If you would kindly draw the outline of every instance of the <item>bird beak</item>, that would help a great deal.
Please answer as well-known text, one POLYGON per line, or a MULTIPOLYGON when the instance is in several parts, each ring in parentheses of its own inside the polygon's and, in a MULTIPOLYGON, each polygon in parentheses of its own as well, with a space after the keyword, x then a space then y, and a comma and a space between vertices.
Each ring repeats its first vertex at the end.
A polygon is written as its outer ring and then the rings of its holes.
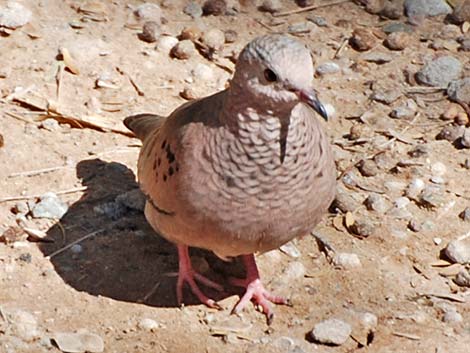
POLYGON ((301 90, 297 92, 300 100, 310 106, 327 121, 328 121, 328 114, 324 106, 319 100, 315 91, 311 90, 301 90))

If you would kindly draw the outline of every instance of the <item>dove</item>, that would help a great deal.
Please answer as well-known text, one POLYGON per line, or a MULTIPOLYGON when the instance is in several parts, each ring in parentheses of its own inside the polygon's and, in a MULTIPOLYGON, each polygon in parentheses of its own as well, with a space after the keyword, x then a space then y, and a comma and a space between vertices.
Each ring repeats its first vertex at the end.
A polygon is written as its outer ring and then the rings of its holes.
POLYGON ((272 304, 288 304, 288 299, 270 293, 262 284, 254 255, 275 249, 295 238, 308 234, 320 221, 335 196, 336 173, 333 152, 318 115, 327 120, 327 111, 318 98, 314 80, 314 67, 309 49, 299 41, 287 35, 273 34, 256 38, 247 44, 238 57, 233 77, 227 89, 201 99, 185 103, 164 119, 154 114, 141 114, 128 117, 123 122, 143 142, 138 161, 138 182, 146 198, 145 217, 155 231, 178 247, 179 267, 176 290, 178 304, 183 301, 183 288, 186 284, 200 301, 210 307, 217 307, 217 303, 203 293, 199 286, 203 285, 222 291, 222 286, 199 273, 192 267, 188 248, 195 247, 210 250, 223 259, 240 256, 246 269, 246 278, 231 279, 233 285, 245 288, 245 292, 231 312, 238 313, 251 301, 260 307, 270 323, 273 317, 272 304))

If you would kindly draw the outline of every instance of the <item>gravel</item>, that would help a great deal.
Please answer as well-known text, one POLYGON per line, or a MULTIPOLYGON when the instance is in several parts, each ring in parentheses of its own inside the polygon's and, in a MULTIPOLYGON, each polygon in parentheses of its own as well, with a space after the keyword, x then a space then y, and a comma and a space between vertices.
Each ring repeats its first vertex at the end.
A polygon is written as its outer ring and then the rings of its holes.
POLYGON ((344 269, 349 269, 358 268, 362 266, 361 262, 357 254, 351 253, 337 253, 333 259, 333 263, 337 266, 341 267, 344 269))
POLYGON ((172 48, 171 53, 175 58, 183 60, 188 59, 196 54, 196 49, 194 43, 190 40, 183 40, 179 42, 172 48))
POLYGON ((326 62, 324 63, 319 65, 316 69, 316 74, 323 76, 323 75, 334 74, 339 72, 340 71, 340 67, 337 63, 331 62, 326 62))
POLYGON ((43 195, 39 198, 39 202, 35 204, 32 208, 31 213, 34 218, 41 218, 60 219, 68 210, 68 206, 63 202, 59 198, 55 193, 49 192, 43 195))
POLYGON ((193 19, 201 17, 203 13, 202 7, 196 2, 195 3, 194 1, 189 3, 184 7, 183 12, 188 15, 192 17, 193 19))
POLYGON ((412 17, 414 18, 419 17, 436 16, 440 15, 449 14, 452 12, 452 8, 449 6, 445 0, 406 0, 404 5, 405 7, 405 12, 408 17, 412 17))
POLYGON ((459 60, 451 56, 443 56, 429 62, 422 67, 416 74, 416 78, 418 82, 424 85, 442 87, 447 87, 451 81, 458 79, 461 74, 462 70, 462 65, 459 60))
POLYGON ((310 333, 311 337, 317 342, 329 345, 340 345, 344 344, 350 335, 352 330, 351 326, 347 323, 343 321, 336 319, 329 319, 319 323, 315 325, 313 329, 310 333))
POLYGON ((21 4, 13 1, 9 1, 5 7, 0 8, 0 26, 9 28, 14 29, 21 27, 31 21, 32 17, 32 12, 27 8, 21 4))
POLYGON ((446 256, 454 263, 458 263, 463 264, 470 262, 470 238, 466 238, 468 239, 456 240, 451 241, 446 247, 445 252, 446 256))
POLYGON ((450 83, 447 89, 447 93, 450 99, 457 102, 464 102, 470 105, 470 76, 460 80, 456 80, 450 83))
POLYGON ((466 268, 462 268, 457 275, 454 281, 457 285, 464 287, 470 287, 470 270, 466 268))

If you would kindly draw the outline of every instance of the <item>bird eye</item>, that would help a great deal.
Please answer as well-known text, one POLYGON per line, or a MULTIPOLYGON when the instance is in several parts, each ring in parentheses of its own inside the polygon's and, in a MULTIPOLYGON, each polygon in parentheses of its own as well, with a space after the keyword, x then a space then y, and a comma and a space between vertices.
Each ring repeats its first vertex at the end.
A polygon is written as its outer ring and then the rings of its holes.
POLYGON ((265 79, 269 82, 273 82, 277 81, 277 75, 270 69, 265 69, 264 73, 265 79))

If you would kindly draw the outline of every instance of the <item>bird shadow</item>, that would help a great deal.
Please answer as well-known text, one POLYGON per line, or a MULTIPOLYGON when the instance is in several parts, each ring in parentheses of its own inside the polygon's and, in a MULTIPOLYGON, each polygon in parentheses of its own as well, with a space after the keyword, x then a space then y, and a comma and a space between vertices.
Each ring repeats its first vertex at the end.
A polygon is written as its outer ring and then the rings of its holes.
MULTIPOLYGON (((83 196, 68 208, 67 212, 58 223, 48 230, 46 241, 40 244, 40 249, 46 257, 50 258, 55 270, 68 285, 77 290, 126 302, 138 302, 157 307, 173 307, 178 306, 175 293, 176 279, 175 274, 178 269, 178 256, 175 246, 156 234, 147 223, 142 211, 120 205, 115 198, 130 191, 139 192, 134 173, 123 164, 95 159, 79 161, 76 171, 78 177, 87 188, 83 196)), ((191 254, 194 264, 207 271, 206 276, 224 285, 228 276, 243 276, 242 265, 237 261, 230 263, 223 262, 210 252, 200 249, 192 249, 191 254)), ((201 286, 202 290, 215 300, 220 300, 228 295, 201 286)), ((185 305, 200 304, 187 287, 184 296, 185 305)))

